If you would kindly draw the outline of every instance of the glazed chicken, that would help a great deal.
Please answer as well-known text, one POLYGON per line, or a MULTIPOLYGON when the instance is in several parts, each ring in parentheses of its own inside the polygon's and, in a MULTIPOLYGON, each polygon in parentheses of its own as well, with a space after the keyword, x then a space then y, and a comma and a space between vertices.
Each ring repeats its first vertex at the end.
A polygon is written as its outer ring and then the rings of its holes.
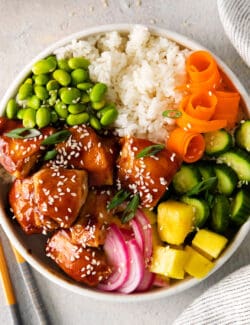
POLYGON ((21 180, 19 179, 15 180, 9 194, 9 202, 14 214, 24 231, 28 234, 50 231, 59 227, 66 228, 70 227, 77 217, 82 206, 86 199, 88 191, 88 182, 86 170, 74 170, 59 168, 55 169, 49 168, 44 168, 37 172, 32 177, 21 180))
POLYGON ((88 172, 90 186, 94 186, 113 185, 113 178, 115 162, 117 153, 116 142, 114 138, 102 138, 97 135, 93 129, 84 125, 69 128, 71 136, 65 141, 57 145, 58 154, 54 163, 54 164, 69 168, 84 169, 88 172))
POLYGON ((140 158, 136 157, 142 150, 150 146, 154 145, 154 143, 148 140, 135 138, 136 137, 126 137, 122 139, 122 147, 121 154, 118 160, 117 166, 118 170, 118 186, 124 189, 126 189, 136 194, 138 193, 140 197, 140 202, 142 206, 149 208, 155 207, 160 198, 161 198, 167 189, 173 177, 180 165, 180 161, 176 155, 165 149, 161 150, 154 155, 140 158))
POLYGON ((54 260, 60 267, 63 271, 76 281, 84 283, 90 286, 96 286, 100 282, 108 278, 112 272, 111 268, 107 263, 105 256, 102 250, 97 248, 85 247, 85 248, 81 245, 73 243, 70 232, 69 230, 62 230, 57 232, 48 240, 46 248, 46 255, 54 260))
POLYGON ((12 175, 17 178, 24 178, 31 173, 30 172, 36 164, 38 160, 42 154, 43 148, 41 147, 41 143, 45 137, 53 133, 55 129, 48 127, 41 129, 41 135, 35 137, 23 139, 16 138, 12 138, 4 135, 9 131, 19 128, 23 127, 21 122, 14 120, 10 120, 1 116, 0 121, 0 162, 5 169, 12 175))

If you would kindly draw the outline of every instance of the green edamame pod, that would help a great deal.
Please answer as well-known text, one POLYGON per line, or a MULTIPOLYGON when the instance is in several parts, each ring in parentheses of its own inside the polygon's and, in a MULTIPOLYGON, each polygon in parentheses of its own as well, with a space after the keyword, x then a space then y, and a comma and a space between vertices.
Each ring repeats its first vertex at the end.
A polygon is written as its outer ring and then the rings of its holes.
POLYGON ((57 112, 52 110, 51 113, 51 121, 52 123, 56 123, 58 120, 58 114, 56 113, 57 112))
POLYGON ((47 84, 47 83, 49 80, 50 79, 48 75, 46 74, 40 74, 38 75, 34 75, 34 81, 36 85, 43 85, 47 84))
POLYGON ((52 64, 53 63, 56 67, 57 65, 57 59, 55 55, 52 55, 48 56, 46 60, 50 62, 52 64))
POLYGON ((118 115, 118 113, 117 109, 113 107, 113 108, 108 109, 103 113, 102 114, 100 121, 100 123, 104 126, 106 126, 114 122, 116 119, 118 115))
POLYGON ((37 97, 42 100, 46 100, 49 96, 49 94, 47 90, 44 86, 35 86, 34 89, 34 91, 37 97))
POLYGON ((94 86, 90 92, 90 100, 93 102, 100 102, 103 98, 107 90, 107 85, 103 83, 98 83, 94 85, 94 86))
POLYGON ((22 108, 18 110, 17 113, 16 117, 21 120, 23 119, 24 111, 25 113, 26 108, 22 108))
POLYGON ((66 120, 67 124, 71 126, 75 125, 84 124, 88 122, 89 118, 89 114, 85 112, 78 114, 69 114, 66 120))
POLYGON ((36 124, 36 110, 35 110, 32 108, 28 108, 24 110, 23 115, 23 126, 26 128, 34 128, 36 124))
POLYGON ((64 103, 60 101, 61 102, 57 102, 55 106, 55 110, 59 117, 64 118, 62 119, 66 119, 68 115, 67 105, 64 103))
POLYGON ((32 84, 28 83, 25 83, 21 85, 18 91, 18 96, 19 100, 24 100, 31 96, 33 92, 33 88, 32 84))
POLYGON ((36 115, 36 123, 39 128, 42 128, 48 125, 51 121, 51 115, 50 110, 44 107, 42 107, 38 109, 36 115))
POLYGON ((76 104, 70 104, 68 107, 68 111, 72 114, 76 114, 84 112, 86 110, 86 106, 84 104, 78 103, 76 104))
POLYGON ((32 78, 27 78, 24 82, 24 83, 33 84, 33 82, 32 78))
POLYGON ((99 110, 104 107, 104 106, 106 102, 104 99, 98 102, 92 102, 91 107, 96 110, 99 110))
POLYGON ((56 104, 57 98, 57 90, 52 90, 49 92, 49 96, 50 96, 48 100, 48 104, 51 106, 54 106, 56 104))
POLYGON ((80 101, 81 97, 81 92, 77 88, 73 88, 67 88, 62 91, 60 95, 62 101, 66 104, 75 104, 80 101))
POLYGON ((49 58, 40 60, 41 61, 36 62, 32 68, 32 72, 36 75, 43 74, 51 73, 52 72, 56 69, 57 63, 55 59, 52 59, 52 57, 49 58))
POLYGON ((90 99, 88 94, 87 93, 83 93, 81 97, 81 101, 82 103, 86 103, 90 102, 90 99))
POLYGON ((18 109, 16 101, 13 98, 9 100, 7 104, 6 111, 6 116, 10 119, 12 119, 16 117, 17 111, 18 109))
POLYGON ((83 69, 80 68, 76 69, 71 72, 71 76, 73 84, 76 85, 80 83, 82 83, 88 79, 89 78, 89 74, 88 71, 87 71, 83 69))
POLYGON ((81 90, 86 90, 84 91, 91 89, 94 85, 93 83, 87 82, 83 82, 85 83, 81 83, 77 84, 77 88, 81 90))
POLYGON ((27 99, 27 107, 33 108, 34 109, 38 109, 40 106, 41 102, 39 98, 35 95, 32 96, 27 99))
POLYGON ((49 92, 50 91, 54 90, 58 90, 60 87, 59 83, 55 80, 51 80, 47 83, 46 88, 49 92))
POLYGON ((97 130, 100 130, 102 126, 101 125, 99 121, 95 116, 91 116, 89 122, 92 127, 97 130))
POLYGON ((90 61, 88 59, 81 57, 73 57, 75 58, 71 58, 68 60, 68 64, 71 69, 76 69, 80 68, 87 69, 90 64, 90 61))
POLYGON ((53 77, 57 82, 63 86, 67 86, 69 85, 71 81, 71 77, 69 73, 64 70, 60 69, 58 69, 53 72, 53 77))
POLYGON ((71 72, 72 69, 70 68, 68 64, 68 60, 66 59, 61 59, 59 60, 58 61, 58 65, 59 69, 66 70, 64 71, 71 72))

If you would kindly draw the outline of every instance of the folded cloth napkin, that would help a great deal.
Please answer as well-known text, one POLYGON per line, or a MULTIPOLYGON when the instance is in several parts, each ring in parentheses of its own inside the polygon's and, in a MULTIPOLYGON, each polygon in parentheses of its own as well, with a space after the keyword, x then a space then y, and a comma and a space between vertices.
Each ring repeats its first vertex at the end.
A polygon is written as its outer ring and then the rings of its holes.
POLYGON ((222 24, 227 35, 230 40, 238 52, 250 68, 250 0, 217 0, 217 4, 220 17, 222 24))
POLYGON ((209 289, 193 302, 176 320, 173 325, 246 325, 250 325, 250 265, 241 268, 228 276, 209 289))

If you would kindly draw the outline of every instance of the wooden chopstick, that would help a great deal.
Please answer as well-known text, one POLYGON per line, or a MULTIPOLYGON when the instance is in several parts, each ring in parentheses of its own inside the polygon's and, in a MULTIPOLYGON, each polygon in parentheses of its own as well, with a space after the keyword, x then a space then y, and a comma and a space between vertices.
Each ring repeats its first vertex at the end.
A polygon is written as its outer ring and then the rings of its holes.
POLYGON ((4 290, 5 298, 11 314, 13 322, 14 325, 18 325, 22 324, 22 322, 15 296, 10 277, 4 253, 1 242, 0 243, 0 276, 2 284, 4 290))
POLYGON ((16 249, 12 246, 13 251, 15 255, 19 268, 20 271, 28 293, 38 320, 38 324, 44 325, 48 325, 51 324, 47 313, 42 301, 42 299, 37 288, 34 278, 29 265, 16 249))

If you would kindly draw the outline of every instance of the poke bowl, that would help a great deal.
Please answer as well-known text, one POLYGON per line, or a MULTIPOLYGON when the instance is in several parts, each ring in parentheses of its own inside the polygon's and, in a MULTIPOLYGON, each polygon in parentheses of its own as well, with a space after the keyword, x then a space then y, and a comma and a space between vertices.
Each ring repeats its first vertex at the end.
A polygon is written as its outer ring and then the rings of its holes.
POLYGON ((41 53, 24 68, 7 90, 0 104, 0 160, 1 166, 0 222, 10 241, 30 264, 48 279, 73 292, 89 297, 111 301, 140 301, 170 296, 198 284, 225 263, 238 248, 250 229, 249 211, 250 151, 249 145, 250 123, 250 107, 247 93, 235 75, 220 59, 203 47, 181 35, 160 28, 137 25, 122 24, 101 26, 84 30, 55 43, 41 53))

